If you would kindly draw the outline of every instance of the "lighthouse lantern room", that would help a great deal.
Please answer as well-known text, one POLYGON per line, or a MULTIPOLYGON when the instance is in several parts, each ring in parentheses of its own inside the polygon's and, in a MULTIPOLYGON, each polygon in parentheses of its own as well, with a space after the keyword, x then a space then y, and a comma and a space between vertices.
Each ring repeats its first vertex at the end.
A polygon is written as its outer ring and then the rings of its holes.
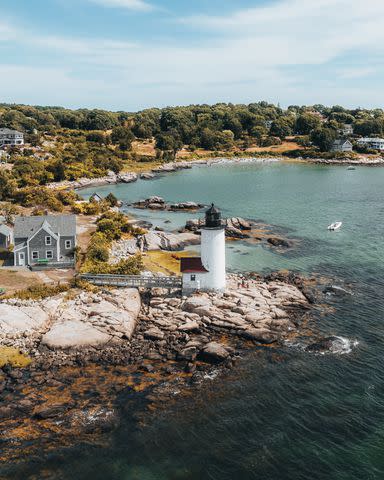
POLYGON ((205 214, 205 222, 201 229, 201 258, 194 257, 184 258, 181 259, 181 271, 183 278, 183 292, 187 293, 199 290, 225 291, 226 283, 225 239, 225 223, 222 219, 220 210, 212 204, 205 214))

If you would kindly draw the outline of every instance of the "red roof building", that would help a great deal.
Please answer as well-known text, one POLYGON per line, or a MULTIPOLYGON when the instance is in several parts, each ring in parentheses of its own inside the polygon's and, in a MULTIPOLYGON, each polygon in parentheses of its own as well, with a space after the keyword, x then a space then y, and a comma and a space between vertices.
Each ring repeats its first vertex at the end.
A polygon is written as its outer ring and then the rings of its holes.
POLYGON ((200 257, 182 257, 181 259, 181 263, 180 267, 181 273, 204 273, 208 272, 203 265, 200 257))

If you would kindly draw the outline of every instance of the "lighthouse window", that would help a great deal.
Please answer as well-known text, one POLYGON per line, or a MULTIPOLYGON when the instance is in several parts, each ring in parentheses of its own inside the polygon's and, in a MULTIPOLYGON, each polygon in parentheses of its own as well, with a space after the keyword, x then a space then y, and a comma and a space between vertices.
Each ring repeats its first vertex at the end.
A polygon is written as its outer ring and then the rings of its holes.
POLYGON ((190 279, 192 280, 190 281, 195 281, 196 279, 196 275, 191 275, 190 279))

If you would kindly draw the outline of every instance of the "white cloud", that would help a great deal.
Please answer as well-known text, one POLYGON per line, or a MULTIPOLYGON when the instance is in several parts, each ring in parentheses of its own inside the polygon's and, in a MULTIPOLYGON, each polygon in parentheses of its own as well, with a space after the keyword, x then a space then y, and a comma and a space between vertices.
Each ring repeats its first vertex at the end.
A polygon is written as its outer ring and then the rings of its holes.
POLYGON ((123 8, 133 10, 142 11, 146 11, 151 10, 154 8, 149 4, 141 0, 89 0, 90 2, 109 8, 123 8))
MULTIPOLYGON (((239 10, 231 15, 195 16, 178 20, 194 33, 199 42, 174 44, 154 42, 149 39, 141 42, 115 41, 106 39, 70 38, 49 35, 0 23, 0 45, 6 42, 16 44, 23 50, 32 45, 46 62, 48 69, 53 52, 64 66, 62 71, 54 71, 51 75, 63 76, 64 88, 59 92, 62 97, 57 103, 67 103, 67 97, 74 104, 83 89, 84 98, 93 98, 94 104, 120 102, 115 108, 131 108, 151 104, 229 101, 251 101, 263 98, 284 103, 327 103, 351 97, 348 104, 361 104, 376 96, 378 104, 382 96, 378 86, 363 92, 353 88, 353 80, 365 76, 368 82, 376 67, 356 60, 358 54, 367 63, 368 53, 381 57, 384 53, 384 1, 371 0, 362 4, 360 0, 279 0, 268 6, 239 10), (81 80, 84 70, 88 77, 97 70, 98 82, 81 80), (304 76, 295 71, 296 66, 305 72, 304 76), (349 89, 343 87, 343 80, 348 80, 349 89), (312 70, 316 72, 310 82, 308 78, 312 70), (199 36, 200 31, 209 32, 208 36, 199 36), (337 63, 342 57, 344 68, 337 63)), ((110 6, 130 7, 141 0, 88 0, 110 6)), ((40 76, 35 69, 33 74, 49 91, 55 85, 44 73, 40 76)), ((19 80, 18 87, 20 92, 27 87, 19 80)), ((40 103, 47 103, 42 96, 40 103)))
POLYGON ((372 0, 365 2, 358 0, 281 0, 270 5, 240 10, 232 14, 223 16, 194 16, 179 20, 184 24, 201 30, 213 32, 220 37, 239 47, 249 45, 252 49, 252 54, 256 54, 258 60, 261 56, 260 51, 268 52, 271 62, 277 64, 315 64, 324 63, 348 51, 354 51, 368 48, 383 51, 384 30, 381 28, 384 20, 384 2, 380 0, 372 0))
POLYGON ((132 48, 136 48, 137 44, 126 42, 113 41, 100 38, 94 39, 69 38, 49 35, 45 36, 26 34, 24 38, 20 38, 21 43, 24 43, 27 38, 30 44, 37 46, 46 50, 53 50, 73 55, 78 58, 86 57, 103 60, 102 59, 110 55, 112 56, 118 52, 123 53, 132 48))
POLYGON ((366 77, 377 73, 377 68, 373 67, 354 67, 352 68, 345 68, 339 71, 338 74, 340 78, 345 79, 353 79, 366 77))

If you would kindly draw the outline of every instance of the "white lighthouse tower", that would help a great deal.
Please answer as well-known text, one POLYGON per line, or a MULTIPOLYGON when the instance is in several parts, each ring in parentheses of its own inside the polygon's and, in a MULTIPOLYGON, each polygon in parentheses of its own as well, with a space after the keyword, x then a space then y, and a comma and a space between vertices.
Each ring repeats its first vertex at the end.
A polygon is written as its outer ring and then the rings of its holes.
POLYGON ((201 228, 201 258, 181 258, 181 271, 183 275, 183 289, 185 292, 199 290, 223 291, 226 287, 226 270, 225 247, 225 224, 222 220, 220 211, 212 204, 210 208, 206 211, 204 224, 201 228))

